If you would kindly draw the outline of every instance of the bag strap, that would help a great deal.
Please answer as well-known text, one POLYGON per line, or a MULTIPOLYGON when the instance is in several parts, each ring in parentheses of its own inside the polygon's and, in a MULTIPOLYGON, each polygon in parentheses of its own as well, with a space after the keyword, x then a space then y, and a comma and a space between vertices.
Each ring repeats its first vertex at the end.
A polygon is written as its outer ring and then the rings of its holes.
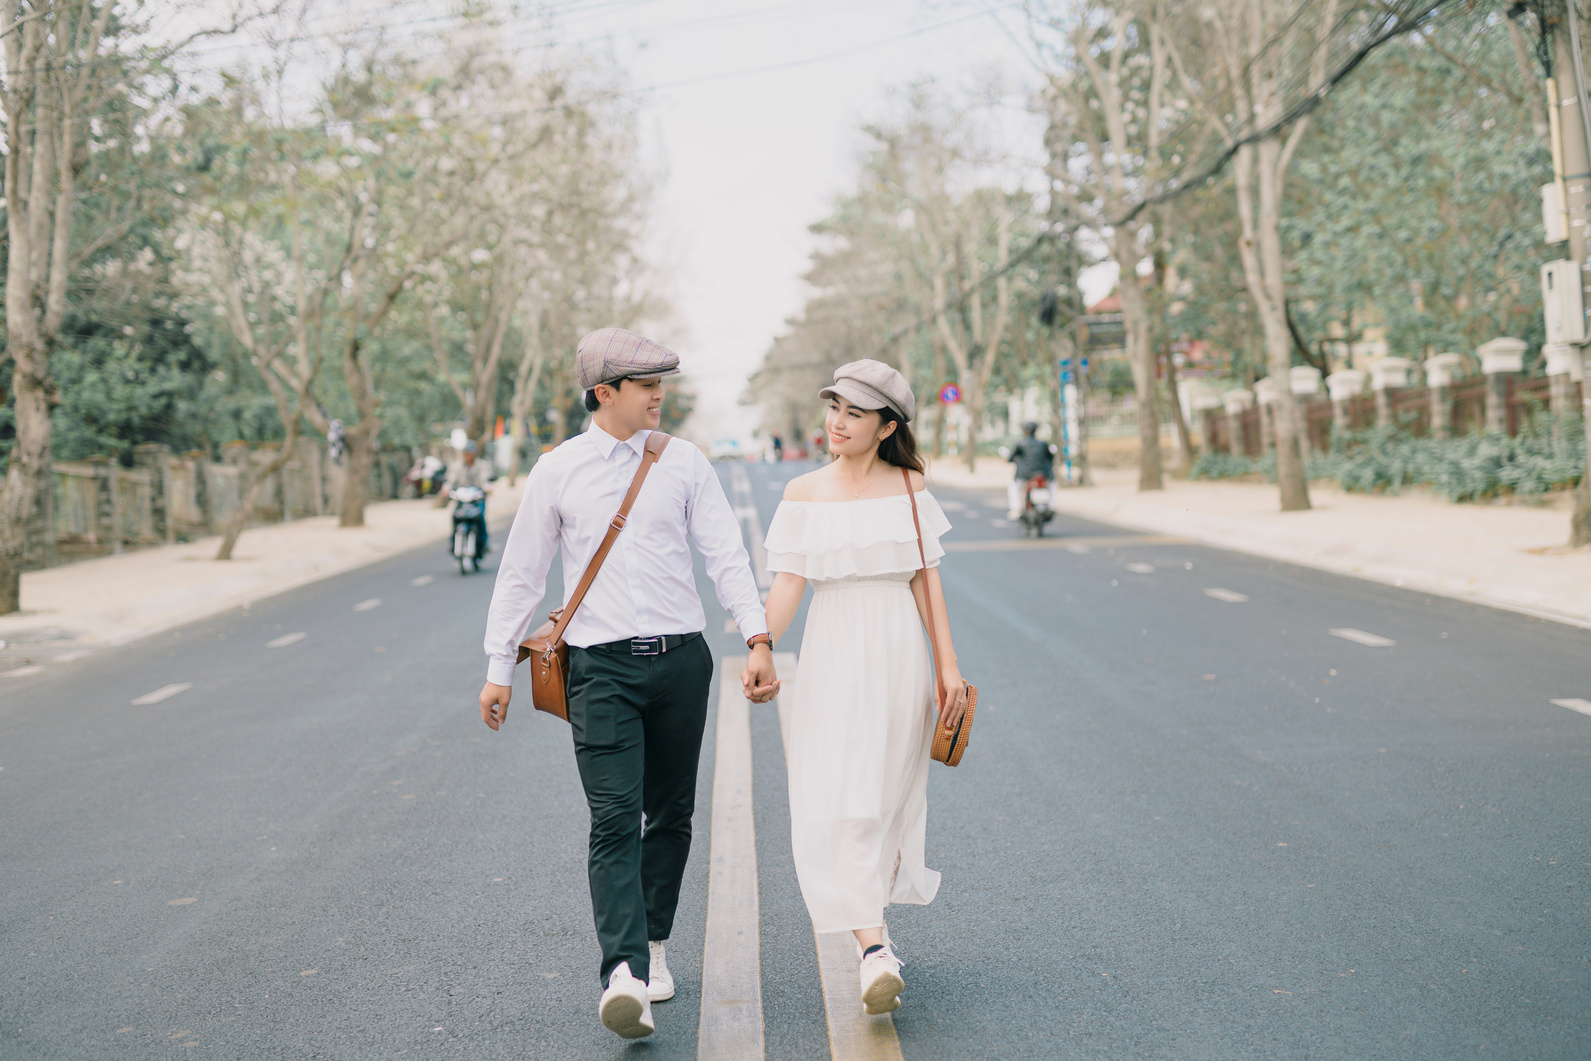
POLYGON ((923 581, 924 600, 928 617, 929 638, 933 650, 937 682, 937 672, 940 655, 931 594, 929 590, 926 559, 917 507, 908 469, 902 467, 902 472, 907 488, 907 495, 910 500, 919 551, 923 581))
POLYGON ((620 532, 627 523, 628 516, 652 465, 660 459, 672 436, 659 430, 652 430, 646 442, 640 463, 618 511, 610 522, 607 533, 587 566, 573 594, 561 612, 548 642, 549 653, 560 643, 567 627, 591 586, 620 532))

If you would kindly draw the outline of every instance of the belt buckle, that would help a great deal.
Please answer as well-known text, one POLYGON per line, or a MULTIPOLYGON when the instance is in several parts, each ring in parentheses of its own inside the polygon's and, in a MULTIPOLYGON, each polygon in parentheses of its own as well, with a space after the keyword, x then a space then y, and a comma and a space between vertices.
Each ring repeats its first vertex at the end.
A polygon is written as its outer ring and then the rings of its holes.
POLYGON ((663 654, 663 636, 655 636, 646 638, 634 638, 630 640, 631 655, 651 656, 663 654))

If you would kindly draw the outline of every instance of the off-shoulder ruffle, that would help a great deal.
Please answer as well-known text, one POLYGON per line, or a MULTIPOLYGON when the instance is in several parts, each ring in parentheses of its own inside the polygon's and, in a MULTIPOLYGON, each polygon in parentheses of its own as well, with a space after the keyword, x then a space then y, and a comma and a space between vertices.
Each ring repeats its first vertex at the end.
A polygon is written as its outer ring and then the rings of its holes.
MULTIPOLYGON (((769 571, 793 573, 814 581, 872 577, 920 568, 920 563, 910 501, 905 495, 848 502, 781 501, 770 524, 765 540, 769 571)), ((923 552, 932 567, 945 555, 938 539, 952 527, 938 502, 925 489, 916 495, 923 540, 923 552)))

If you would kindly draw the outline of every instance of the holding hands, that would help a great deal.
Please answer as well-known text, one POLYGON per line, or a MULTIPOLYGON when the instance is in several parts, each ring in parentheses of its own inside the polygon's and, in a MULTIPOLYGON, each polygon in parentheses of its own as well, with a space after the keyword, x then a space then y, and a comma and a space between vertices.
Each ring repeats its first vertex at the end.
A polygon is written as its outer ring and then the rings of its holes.
POLYGON ((767 703, 777 696, 781 683, 777 678, 770 644, 758 643, 752 647, 741 677, 744 695, 755 704, 767 703))

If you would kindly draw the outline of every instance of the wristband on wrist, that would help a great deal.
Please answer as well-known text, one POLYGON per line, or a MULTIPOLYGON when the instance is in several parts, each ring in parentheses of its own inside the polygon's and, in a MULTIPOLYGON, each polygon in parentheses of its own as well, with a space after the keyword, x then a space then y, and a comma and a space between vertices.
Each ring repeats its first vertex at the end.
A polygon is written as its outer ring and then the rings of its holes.
POLYGON ((771 649, 773 646, 773 641, 771 637, 768 633, 761 633, 749 638, 746 642, 748 649, 752 649, 758 644, 765 644, 771 649))

